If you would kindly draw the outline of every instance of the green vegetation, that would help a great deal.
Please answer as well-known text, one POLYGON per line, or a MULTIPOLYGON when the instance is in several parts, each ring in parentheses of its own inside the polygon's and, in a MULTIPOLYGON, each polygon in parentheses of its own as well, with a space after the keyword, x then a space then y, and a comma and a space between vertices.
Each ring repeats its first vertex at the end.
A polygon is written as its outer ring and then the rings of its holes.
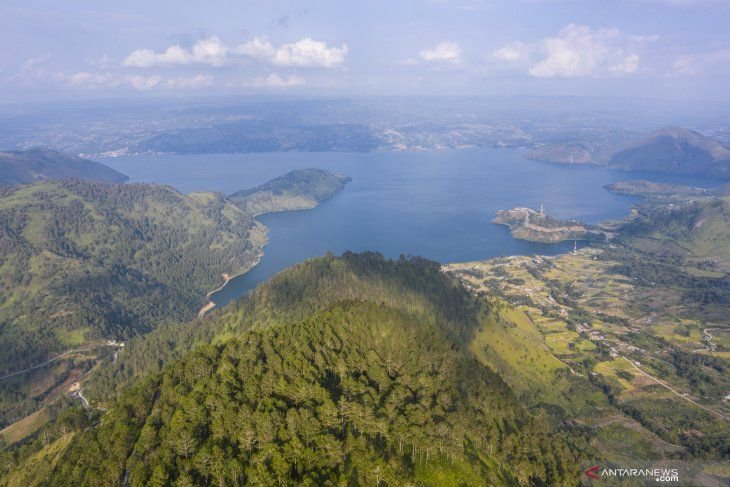
POLYGON ((88 363, 72 364, 70 355, 62 362, 4 379, 0 383, 0 427, 4 427, 48 403, 70 384, 67 379, 73 371, 85 375, 97 359, 110 354, 113 349, 101 347, 107 339, 126 340, 165 324, 172 326, 190 319, 205 302, 206 293, 220 284, 222 274, 235 274, 247 271, 259 260, 266 239, 265 228, 254 220, 254 212, 289 208, 287 194, 306 199, 309 190, 313 191, 309 201, 317 201, 342 187, 343 178, 315 170, 316 174, 295 172, 272 186, 279 195, 266 209, 248 207, 248 201, 260 201, 274 193, 266 189, 264 197, 254 191, 241 200, 214 193, 182 194, 170 187, 145 184, 110 185, 78 180, 50 181, 0 190, 0 377, 34 367, 70 351, 97 350, 88 363))
POLYGON ((431 323, 440 323, 455 342, 468 343, 477 326, 478 309, 482 306, 462 286, 458 286, 441 273, 439 265, 428 260, 416 258, 388 262, 378 253, 345 254, 341 257, 327 256, 303 262, 261 284, 253 293, 219 311, 215 311, 204 322, 164 325, 146 335, 132 339, 120 354, 116 364, 110 364, 91 377, 88 387, 88 397, 101 401, 113 397, 118 387, 152 372, 160 371, 163 364, 180 357, 197 345, 221 342, 239 335, 253 327, 298 322, 317 312, 323 311, 341 301, 365 299, 416 315, 431 323))
POLYGON ((26 184, 51 179, 60 179, 71 178, 111 183, 120 183, 128 180, 126 176, 102 164, 92 161, 46 149, 32 149, 23 151, 0 152, 0 186, 26 184))
POLYGON ((451 265, 446 268, 478 296, 498 296, 521 310, 529 320, 504 320, 501 326, 492 325, 486 338, 475 338, 474 351, 478 358, 494 367, 525 403, 543 408, 553 417, 590 424, 595 432, 591 442, 605 461, 624 461, 641 458, 660 458, 726 460, 730 454, 728 448, 730 411, 724 398, 730 386, 726 351, 729 253, 728 199, 706 197, 692 202, 687 199, 667 204, 652 198, 638 207, 632 219, 617 225, 612 243, 553 258, 515 257, 451 265), (551 370, 550 362, 564 365, 551 370))
POLYGON ((318 169, 305 169, 292 171, 255 188, 239 191, 232 194, 231 198, 255 214, 275 211, 307 209, 315 207, 341 190, 349 182, 350 178, 318 169))
MULTIPOLYGON (((78 426, 62 452, 56 453, 60 429, 50 436, 49 445, 17 451, 5 464, 10 486, 22 471, 24 481, 37 482, 24 466, 46 452, 58 456, 54 467, 42 471, 43 479, 55 485, 104 485, 127 478, 128 485, 179 483, 183 485, 250 483, 254 484, 357 485, 396 485, 410 482, 422 485, 515 485, 522 484, 575 485, 586 440, 580 430, 563 430, 540 418, 531 416, 497 374, 473 358, 459 343, 470 341, 481 317, 490 313, 488 304, 476 299, 442 273, 438 264, 422 259, 387 261, 377 254, 348 255, 310 260, 282 273, 230 310, 221 311, 197 325, 215 330, 217 345, 201 345, 171 360, 158 372, 141 372, 134 385, 123 387, 97 427, 78 426)), ((119 356, 125 368, 124 354, 135 354, 133 344, 119 356)), ((136 343, 161 335, 161 328, 136 343)), ((177 343, 178 350, 190 346, 191 341, 177 343)))
POLYGON ((31 366, 70 346, 100 338, 126 338, 148 331, 163 320, 184 320, 203 304, 205 292, 219 283, 221 272, 243 271, 255 261, 264 237, 251 216, 220 195, 211 194, 209 201, 181 194, 169 187, 139 184, 115 185, 76 181, 57 181, 3 190, 0 196, 0 274, 3 305, 0 309, 0 319, 6 324, 0 335, 0 372, 10 372, 31 366))

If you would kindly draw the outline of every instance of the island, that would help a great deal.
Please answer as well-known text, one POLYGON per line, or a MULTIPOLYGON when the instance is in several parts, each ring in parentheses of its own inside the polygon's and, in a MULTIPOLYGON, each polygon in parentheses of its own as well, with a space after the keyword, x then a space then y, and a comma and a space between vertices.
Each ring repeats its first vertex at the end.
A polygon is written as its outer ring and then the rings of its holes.
POLYGON ((554 243, 569 240, 578 240, 601 241, 606 240, 607 236, 606 232, 596 227, 572 220, 560 220, 547 215, 542 208, 538 211, 528 208, 516 208, 509 210, 500 210, 496 212, 493 223, 509 226, 513 238, 535 242, 554 243))

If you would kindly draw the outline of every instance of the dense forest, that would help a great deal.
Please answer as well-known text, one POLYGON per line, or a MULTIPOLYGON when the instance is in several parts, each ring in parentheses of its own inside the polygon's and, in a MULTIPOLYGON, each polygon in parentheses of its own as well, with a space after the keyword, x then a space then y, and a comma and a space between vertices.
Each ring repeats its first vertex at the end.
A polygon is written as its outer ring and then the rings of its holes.
POLYGON ((184 195, 169 187, 140 184, 115 185, 70 180, 51 182, 3 190, 0 196, 0 271, 1 292, 0 320, 5 324, 0 335, 0 374, 32 365, 54 353, 95 338, 126 338, 149 330, 163 320, 184 320, 204 303, 205 293, 220 282, 222 273, 244 270, 256 260, 264 237, 251 216, 220 195, 209 193, 184 195))
MULTIPOLYGON (((475 360, 460 343, 471 335, 476 316, 486 310, 463 289, 441 273, 436 263, 417 258, 388 261, 376 253, 313 259, 281 274, 234 307, 196 324, 216 330, 212 345, 177 344, 178 348, 192 347, 156 371, 141 372, 137 381, 122 388, 99 423, 70 424, 52 431, 44 446, 38 434, 38 448, 4 453, 8 484, 89 485, 235 485, 246 483, 261 485, 398 485, 409 482, 432 485, 569 485, 576 482, 585 441, 580 429, 560 431, 544 418, 531 416, 498 375, 475 360), (38 461, 38 469, 22 468, 38 461)), ((140 342, 161 335, 162 327, 140 342)))
MULTIPOLYGON (((0 377, 38 365, 65 352, 103 346, 107 340, 128 340, 168 323, 171 327, 190 320, 206 301, 206 293, 221 284, 224 275, 244 272, 257 263, 266 240, 265 228, 253 218, 262 209, 248 207, 249 199, 261 200, 257 190, 235 200, 218 193, 201 192, 184 195, 170 187, 148 184, 111 185, 79 180, 61 180, 0 189, 0 377)), ((38 370, 38 377, 26 374, 0 381, 0 427, 32 412, 68 373, 60 370, 38 370), (43 382, 45 389, 29 390, 29 382, 43 382)), ((342 189, 346 178, 321 171, 294 171, 275 184, 278 197, 266 210, 288 209, 288 194, 300 199, 311 198, 312 205, 342 189)), ((89 364, 79 364, 78 371, 88 370, 89 364)))
POLYGON ((113 396, 119 387, 136 378, 161 370, 162 364, 179 357, 197 345, 223 341, 227 338, 239 335, 252 327, 297 322, 312 314, 326 309, 343 300, 367 300, 420 316, 422 320, 438 326, 456 342, 466 344, 477 325, 478 312, 486 312, 487 304, 476 300, 470 293, 443 274, 438 263, 417 257, 387 261, 381 254, 368 252, 359 254, 347 252, 340 257, 329 255, 303 262, 273 277, 250 294, 220 310, 212 312, 210 320, 164 325, 143 336, 130 340, 116 362, 103 368, 89 379, 87 394, 98 401, 104 401, 113 396))

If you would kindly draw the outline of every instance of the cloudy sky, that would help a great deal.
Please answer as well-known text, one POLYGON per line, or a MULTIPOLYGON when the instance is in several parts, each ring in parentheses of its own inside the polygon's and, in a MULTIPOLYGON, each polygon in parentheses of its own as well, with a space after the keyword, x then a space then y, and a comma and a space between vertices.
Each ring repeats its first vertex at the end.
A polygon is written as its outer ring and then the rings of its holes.
POLYGON ((56 99, 229 94, 348 95, 369 94, 581 95, 730 100, 730 0, 318 0, 280 1, 215 0, 197 1, 155 0, 3 0, 0 6, 3 28, 0 32, 0 102, 56 99))

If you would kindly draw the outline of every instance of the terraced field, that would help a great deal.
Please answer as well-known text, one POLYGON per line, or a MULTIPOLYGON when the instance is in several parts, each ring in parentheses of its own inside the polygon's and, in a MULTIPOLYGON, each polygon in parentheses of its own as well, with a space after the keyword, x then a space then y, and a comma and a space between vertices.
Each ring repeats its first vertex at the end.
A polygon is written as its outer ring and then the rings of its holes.
POLYGON ((729 406, 724 396, 730 389, 730 379, 727 374, 728 334, 723 324, 690 317, 681 289, 657 285, 642 285, 618 271, 619 262, 606 258, 603 248, 587 248, 557 257, 514 257, 447 265, 444 270, 456 276, 475 293, 489 299, 496 295, 503 304, 499 316, 493 317, 475 337, 470 347, 476 356, 502 373, 513 388, 536 405, 559 406, 565 415, 595 428, 594 446, 612 459, 659 459, 671 455, 700 454, 730 437, 729 406))

